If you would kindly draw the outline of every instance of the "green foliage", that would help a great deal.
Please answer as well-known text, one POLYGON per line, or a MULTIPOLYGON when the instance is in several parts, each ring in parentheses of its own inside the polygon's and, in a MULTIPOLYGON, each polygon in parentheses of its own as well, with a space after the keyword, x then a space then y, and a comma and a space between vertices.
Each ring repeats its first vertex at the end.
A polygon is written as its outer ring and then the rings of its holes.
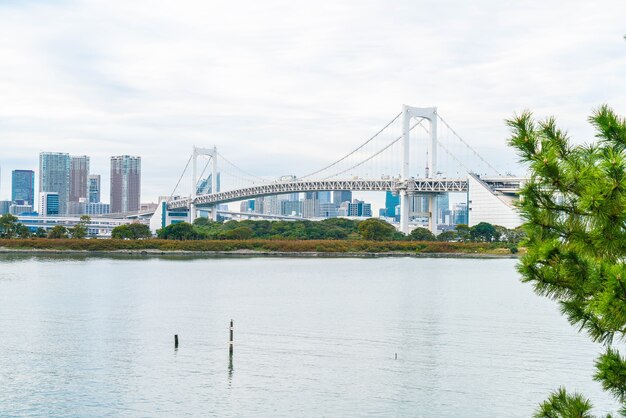
MULTIPOLYGON (((626 253, 626 121, 606 106, 602 106, 588 119, 596 129, 598 141, 592 145, 573 145, 564 131, 558 129, 553 118, 538 122, 534 121, 531 113, 526 112, 506 122, 512 130, 511 145, 517 149, 522 161, 530 166, 531 177, 523 189, 519 207, 526 222, 523 226, 526 235, 525 244, 528 250, 518 267, 523 281, 532 283, 537 293, 557 300, 570 323, 586 331, 593 341, 601 342, 609 348, 596 362, 597 371, 595 378, 623 404, 626 387, 626 361, 610 346, 617 336, 622 341, 626 332, 626 266, 624 262, 626 253)), ((560 391, 548 400, 547 404, 572 405, 574 401, 560 391)), ((537 416, 587 416, 583 406, 579 415, 542 414, 537 416)))
POLYGON ((19 226, 18 218, 13 215, 9 214, 4 215, 0 216, 0 237, 5 238, 14 238, 17 234, 18 224, 19 226))
POLYGON ((168 226, 157 231, 157 236, 162 239, 177 240, 194 240, 201 239, 202 235, 196 231, 192 224, 184 222, 169 225, 168 226))
POLYGON ((358 224, 358 232, 364 239, 369 240, 379 241, 390 240, 394 235, 396 231, 395 227, 388 223, 382 220, 374 218, 370 218, 362 221, 358 224))
POLYGON ((115 239, 146 239, 152 236, 150 229, 147 225, 138 223, 133 223, 127 224, 120 225, 116 227, 112 230, 111 237, 115 239))
POLYGON ((458 236, 456 232, 457 231, 444 231, 437 236, 437 241, 448 242, 456 241, 458 240, 458 236))
POLYGON ((87 233, 87 228, 84 224, 80 223, 78 223, 78 224, 68 229, 68 231, 71 237, 75 239, 81 239, 86 237, 87 233))
POLYGON ((408 234, 408 239, 414 241, 435 241, 436 239, 435 235, 429 230, 425 228, 419 227, 411 231, 409 235, 408 234))
POLYGON ((491 242, 495 240, 497 241, 496 228, 492 225, 488 223, 484 222, 480 222, 480 223, 470 228, 470 238, 472 241, 483 242, 491 242))
POLYGON ((55 225, 53 228, 48 231, 48 233, 47 237, 51 239, 60 239, 67 238, 68 236, 68 232, 67 228, 61 225, 55 225))
POLYGON ((564 388, 560 388, 550 396, 548 400, 544 402, 540 405, 538 410, 534 415, 535 418, 592 418, 590 411, 592 407, 589 401, 579 394, 575 393, 573 395, 569 395, 564 388))
POLYGON ((30 238, 32 235, 28 227, 22 224, 23 223, 18 223, 16 229, 16 233, 19 238, 30 238))
POLYGON ((41 227, 38 227, 34 235, 38 238, 43 238, 47 237, 47 233, 45 229, 41 227))

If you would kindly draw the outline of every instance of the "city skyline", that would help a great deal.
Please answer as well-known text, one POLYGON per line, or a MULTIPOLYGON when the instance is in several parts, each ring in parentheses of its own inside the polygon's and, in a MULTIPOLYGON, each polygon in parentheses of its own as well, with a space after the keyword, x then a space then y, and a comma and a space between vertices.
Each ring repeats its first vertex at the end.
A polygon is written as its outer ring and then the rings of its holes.
MULTIPOLYGON (((540 117, 554 115, 578 141, 593 140, 592 129, 585 121, 591 110, 606 101, 620 113, 626 113, 626 86, 619 81, 626 72, 624 30, 618 1, 609 1, 601 8, 582 2, 526 2, 522 5, 506 5, 489 2, 457 3, 455 7, 402 1, 391 7, 381 2, 306 5, 305 12, 285 2, 210 5, 186 0, 175 17, 163 6, 141 3, 100 5, 83 2, 5 2, 0 7, 5 23, 0 29, 0 47, 9 64, 0 69, 0 86, 5 100, 0 105, 0 142, 10 145, 0 160, 4 173, 0 198, 7 198, 7 172, 34 167, 36 153, 53 148, 92 157, 92 172, 104 174, 108 169, 107 159, 112 153, 144 156, 144 200, 153 201, 173 188, 192 146, 217 146, 222 152, 257 175, 272 178, 290 174, 300 175, 333 160, 332 155, 342 155, 371 135, 404 103, 421 106, 435 105, 457 130, 502 171, 518 172, 514 152, 505 148, 508 130, 503 120, 528 107, 540 117)), ((106 181, 101 192, 108 194, 106 181)))

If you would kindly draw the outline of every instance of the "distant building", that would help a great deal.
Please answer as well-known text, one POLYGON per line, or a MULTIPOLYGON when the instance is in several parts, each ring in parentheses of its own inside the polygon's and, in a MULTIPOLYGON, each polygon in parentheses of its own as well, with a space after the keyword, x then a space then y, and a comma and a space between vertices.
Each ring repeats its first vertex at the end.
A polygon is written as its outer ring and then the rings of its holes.
POLYGON ((348 203, 348 211, 347 216, 354 217, 371 217, 372 215, 371 208, 371 204, 355 199, 354 199, 353 203, 348 203))
POLYGON ((397 216, 399 212, 398 207, 400 204, 400 196, 390 191, 387 191, 385 197, 385 213, 384 217, 393 218, 399 221, 399 216, 397 216))
POLYGON ((101 200, 101 175, 88 175, 88 203, 99 203, 101 200))
POLYGON ((78 216, 82 215, 86 213, 86 209, 87 199, 81 197, 80 201, 72 201, 68 202, 68 215, 73 216, 78 216))
POLYGON ((9 213, 10 207, 13 203, 12 201, 0 201, 0 215, 4 215, 9 213))
POLYGON ((85 206, 85 214, 90 215, 104 215, 110 213, 110 205, 106 203, 96 202, 98 203, 87 203, 85 206))
POLYGON ((27 204, 34 205, 35 185, 35 175, 33 170, 14 170, 12 173, 12 193, 11 197, 12 201, 21 204, 27 204))
POLYGON ((68 204, 70 192, 70 156, 66 153, 42 152, 39 159, 39 193, 58 193, 58 215, 67 215, 68 204))
POLYGON ((44 217, 49 216, 58 216, 60 211, 60 200, 59 193, 53 192, 41 192, 39 195, 39 215, 44 217))
POLYGON ((88 180, 90 164, 90 158, 87 156, 71 156, 70 167, 70 193, 69 202, 78 202, 82 199, 88 199, 88 180))
POLYGON ((319 203, 318 196, 317 192, 306 192, 305 197, 302 203, 302 216, 305 218, 315 218, 320 216, 320 208, 319 203))
POLYGON ((17 216, 28 213, 32 213, 33 209, 33 206, 29 204, 19 204, 13 203, 9 208, 9 213, 12 215, 17 216))
POLYGON ((255 200, 251 199, 252 200, 246 200, 241 202, 240 205, 240 212, 254 212, 255 208, 255 200))
POLYGON ((327 218, 334 218, 338 216, 338 207, 339 206, 334 203, 329 202, 325 203, 320 203, 319 205, 320 217, 327 218))
POLYGON ((302 216, 302 202, 298 200, 293 200, 289 200, 281 201, 281 214, 287 216, 302 216))
POLYGON ((454 225, 463 224, 468 224, 468 211, 467 204, 465 203, 457 203, 454 207, 453 216, 452 214, 453 219, 453 223, 454 225))
POLYGON ((317 193, 317 198, 320 204, 329 203, 331 203, 331 191, 320 191, 318 192, 317 193))
POLYGON ((122 213, 138 211, 140 204, 141 182, 141 158, 137 156, 131 156, 126 155, 122 156, 115 156, 111 157, 111 163, 110 180, 111 184, 110 191, 110 205, 111 213, 122 213))
POLYGON ((437 222, 439 223, 446 224, 446 216, 449 212, 449 193, 438 194, 436 198, 437 200, 437 211, 438 209, 437 222))
POLYGON ((157 209, 158 205, 157 203, 151 203, 153 202, 149 203, 141 203, 140 206, 139 211, 142 212, 149 212, 154 211, 157 209))
POLYGON ((352 191, 333 191, 332 194, 333 196, 332 201, 339 206, 344 202, 351 202, 352 200, 352 191))
MULTIPOLYGON (((209 174, 209 176, 198 183, 197 187, 196 194, 200 195, 203 194, 208 194, 213 193, 212 188, 212 174, 209 174)), ((216 178, 216 193, 220 191, 220 173, 217 173, 216 178)))

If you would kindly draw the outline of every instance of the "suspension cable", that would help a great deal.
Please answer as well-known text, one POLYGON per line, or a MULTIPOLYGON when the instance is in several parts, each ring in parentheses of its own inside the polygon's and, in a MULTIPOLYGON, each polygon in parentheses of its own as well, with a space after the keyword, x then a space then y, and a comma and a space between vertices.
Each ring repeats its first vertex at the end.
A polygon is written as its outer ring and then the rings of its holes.
POLYGON ((174 194, 188 168, 189 165, 193 157, 193 153, 189 158, 184 169, 175 186, 167 201, 169 202, 171 201, 174 194))
POLYGON ((375 134, 371 137, 365 142, 351 152, 340 159, 325 167, 316 171, 300 177, 298 178, 302 179, 307 178, 326 170, 336 165, 342 161, 346 159, 357 152, 374 139, 401 116, 402 112, 399 112, 394 118, 375 134))
POLYGON ((255 178, 260 180, 264 182, 270 181, 266 179, 253 174, 246 171, 237 166, 222 155, 221 153, 217 152, 217 153, 222 159, 233 167, 237 170, 246 175, 252 177, 250 178, 255 178))
MULTIPOLYGON (((332 178, 349 171, 369 161, 383 152, 402 139, 403 135, 400 135, 394 140, 386 146, 377 152, 366 159, 340 172, 336 173, 331 176, 325 178, 322 180, 326 180, 332 178)), ((420 121, 415 123, 414 125, 409 128, 409 132, 413 130, 417 126, 423 123, 425 119, 421 119, 420 121)))
POLYGON ((486 160, 473 148, 464 140, 460 136, 438 113, 437 116, 444 124, 453 134, 455 136, 469 149, 485 164, 499 175, 501 176, 502 174, 486 160))

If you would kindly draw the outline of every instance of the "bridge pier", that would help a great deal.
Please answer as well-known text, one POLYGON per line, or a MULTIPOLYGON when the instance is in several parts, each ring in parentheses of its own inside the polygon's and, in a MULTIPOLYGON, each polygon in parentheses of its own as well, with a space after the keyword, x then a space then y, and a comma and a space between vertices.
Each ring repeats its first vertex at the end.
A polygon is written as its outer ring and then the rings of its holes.
POLYGON ((406 190, 399 190, 400 204, 400 232, 407 234, 409 233, 409 196, 406 190))
POLYGON ((437 200, 437 194, 429 194, 429 227, 434 236, 438 234, 437 226, 438 209, 437 200))
POLYGON ((197 216, 196 205, 192 203, 189 206, 189 223, 193 224, 193 223, 197 216))

